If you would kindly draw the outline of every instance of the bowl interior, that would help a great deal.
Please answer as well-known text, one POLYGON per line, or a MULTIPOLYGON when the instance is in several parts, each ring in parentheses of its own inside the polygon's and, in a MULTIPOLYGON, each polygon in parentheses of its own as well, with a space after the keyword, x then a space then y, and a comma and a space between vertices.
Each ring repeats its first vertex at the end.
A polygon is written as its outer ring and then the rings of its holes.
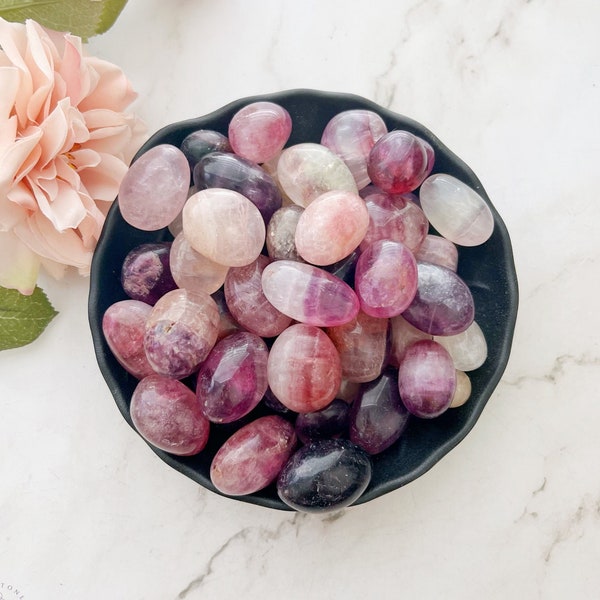
MULTIPOLYGON (((449 150, 430 132, 419 123, 394 113, 358 96, 309 90, 294 90, 240 99, 206 116, 169 125, 150 138, 135 157, 163 142, 178 146, 189 133, 199 129, 212 129, 227 135, 228 123, 235 112, 248 103, 259 100, 268 100, 284 106, 292 116, 293 128, 288 145, 303 142, 319 142, 325 125, 337 112, 359 108, 373 110, 383 118, 389 130, 400 129, 407 130, 427 140, 434 148, 436 156, 433 172, 445 172, 458 178, 479 192, 489 205, 496 221, 493 235, 484 245, 471 248, 459 247, 459 274, 469 286, 474 296, 476 309, 475 318, 486 336, 489 354, 485 363, 478 369, 469 373, 472 384, 472 395, 466 404, 430 421, 412 418, 406 431, 397 443, 373 459, 373 475, 369 486, 356 504, 362 503, 407 484, 425 472, 462 440, 474 425, 504 372, 510 352, 518 305, 518 289, 509 235, 501 218, 490 201, 482 185, 470 168, 449 150)), ((127 253, 139 244, 173 239, 167 229, 154 232, 144 232, 129 225, 122 218, 117 200, 111 207, 92 262, 89 300, 89 321, 99 367, 122 415, 133 428, 128 409, 131 395, 137 383, 115 360, 103 337, 101 323, 104 312, 113 303, 127 298, 120 284, 121 266, 127 253)), ((232 432, 240 426, 240 422, 232 425, 213 426, 209 443, 203 452, 193 457, 177 457, 151 447, 162 460, 203 486, 218 493, 209 479, 210 463, 217 449, 232 432)), ((268 507, 289 510, 271 485, 262 491, 236 499, 268 507)), ((242 421, 247 422, 262 414, 265 409, 260 406, 242 421)))

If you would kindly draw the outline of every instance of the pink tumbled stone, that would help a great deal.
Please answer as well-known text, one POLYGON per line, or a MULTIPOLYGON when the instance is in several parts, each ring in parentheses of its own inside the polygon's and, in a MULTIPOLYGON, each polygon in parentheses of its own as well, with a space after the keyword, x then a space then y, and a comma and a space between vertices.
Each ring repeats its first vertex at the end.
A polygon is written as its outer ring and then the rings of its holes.
POLYGON ((379 191, 365 196, 365 203, 369 216, 369 226, 360 247, 364 249, 375 241, 385 239, 401 242, 413 252, 420 247, 428 232, 429 223, 424 213, 411 199, 412 194, 394 195, 379 191))
POLYGON ((450 175, 442 173, 438 173, 429 177, 423 182, 419 194, 421 206, 434 228, 443 236, 456 244, 464 246, 474 246, 482 244, 492 235, 494 227, 494 218, 489 207, 483 198, 474 190, 458 179, 450 175))
POLYGON ((406 351, 399 367, 398 378, 398 387, 402 401, 408 410, 416 416, 423 418, 432 418, 438 416, 448 409, 451 404, 456 385, 456 372, 451 358, 447 351, 437 342, 429 340, 422 340, 414 343, 406 351))
POLYGON ((355 109, 341 112, 334 116, 327 124, 322 134, 321 143, 342 158, 352 173, 359 190, 364 187, 371 181, 367 172, 367 160, 372 147, 381 137, 387 133, 387 127, 381 117, 376 112, 360 109, 355 109))
POLYGON ((164 295, 155 305, 147 320, 144 341, 144 347, 149 361, 155 371, 164 376, 180 379, 192 374, 206 357, 216 342, 219 326, 219 313, 215 302, 208 294, 188 291, 184 289, 176 289, 164 295))
POLYGON ((152 231, 167 227, 177 216, 185 203, 190 183, 190 171, 188 162, 184 154, 177 147, 167 144, 161 144, 150 149, 131 165, 120 184, 118 201, 122 216, 129 224, 141 230, 152 231))
POLYGON ((356 318, 346 324, 325 329, 327 334, 333 342, 340 356, 342 371, 342 377, 349 381, 360 382, 367 382, 376 379, 381 373, 386 358, 387 344, 388 319, 384 319, 373 317, 361 311, 356 318))
POLYGON ((249 104, 238 111, 232 118, 229 124, 228 136, 231 146, 236 154, 256 163, 262 163, 271 159, 281 151, 290 136, 292 128, 292 120, 287 110, 280 105, 270 102, 261 101, 249 104))
POLYGON ((295 246, 300 256, 308 262, 320 266, 333 264, 352 253, 357 248, 364 236, 369 225, 369 215, 365 203, 360 196, 352 192, 334 190, 323 194, 314 199, 301 215, 297 224, 295 235, 295 246))
POLYGON ((433 263, 450 269, 456 272, 458 263, 458 250, 454 243, 441 236, 435 235, 427 235, 415 253, 416 261, 433 263))
POLYGON ((319 410, 325 407, 334 399, 341 382, 341 365, 339 355, 333 343, 325 333, 317 327, 303 324, 296 324, 291 326, 278 336, 270 350, 268 362, 268 381, 271 391, 283 405, 296 412, 303 413, 319 410))
POLYGON ((246 415, 258 405, 267 388, 267 369, 268 349, 261 337, 249 332, 237 332, 228 336, 217 343, 200 367, 197 377, 196 394, 203 414, 211 421, 217 423, 229 423, 237 420, 246 415))
POLYGON ((271 304, 263 292, 262 275, 265 269, 272 261, 267 257, 261 254, 257 260, 247 266, 231 268, 225 280, 224 291, 225 297, 230 313, 245 329, 263 337, 273 337, 278 335, 291 324, 291 319, 288 315, 284 314, 271 304))
POLYGON ((355 276, 355 289, 360 301, 361 309, 368 314, 375 317, 393 317, 403 312, 412 301, 417 289, 417 266, 413 255, 403 243, 384 239, 376 241, 367 247, 361 254, 357 262, 355 276))
POLYGON ((398 367, 402 359, 407 348, 415 342, 422 339, 432 340, 433 336, 418 329, 406 321, 402 315, 398 315, 390 319, 391 329, 391 342, 389 356, 389 363, 391 366, 398 367))
POLYGON ((389 193, 400 194, 413 191, 419 186, 432 170, 434 161, 434 152, 429 143, 407 131, 399 130, 394 130, 380 138, 371 151, 368 162, 368 172, 372 182, 382 190, 389 193))
POLYGON ((194 292, 202 292, 211 294, 218 290, 224 283, 229 267, 222 265, 211 260, 196 251, 189 243, 182 231, 174 240, 171 247, 169 260, 171 273, 178 287, 187 289, 194 292))
POLYGON ((194 393, 179 381, 155 374, 142 379, 134 390, 131 401, 130 412, 133 423, 139 433, 152 445, 169 453, 182 456, 191 456, 203 450, 208 440, 210 427, 209 421, 202 415, 194 393))
POLYGON ((293 425, 280 416, 270 415, 255 420, 236 431, 221 447, 214 456, 210 470, 211 481, 218 490, 224 494, 235 496, 251 494, 264 488, 273 482, 293 452, 297 443, 297 439, 293 425))
POLYGON ((220 188, 210 188, 198 192, 189 198, 183 209, 183 231, 190 244, 196 251, 213 261, 228 266, 243 266, 255 261, 262 249, 265 241, 265 224, 257 207, 248 199, 236 191, 220 188))
POLYGON ((357 193, 358 189, 351 172, 341 158, 322 145, 308 142, 288 147, 282 152, 277 165, 277 175, 279 183, 287 196, 295 203, 301 206, 306 207, 318 196, 328 191, 341 190, 357 193))
POLYGON ((108 307, 103 316, 102 323, 102 329, 106 340, 110 349, 121 366, 136 378, 141 379, 153 373, 152 367, 148 361, 145 353, 143 344, 146 322, 153 307, 143 302, 135 300, 124 300, 115 303, 108 307))
POLYGON ((306 324, 325 327, 345 324, 357 316, 360 305, 357 295, 351 287, 339 278, 313 265, 291 261, 282 260, 266 265, 262 275, 262 286, 264 294, 269 302, 281 312, 295 320, 306 324))

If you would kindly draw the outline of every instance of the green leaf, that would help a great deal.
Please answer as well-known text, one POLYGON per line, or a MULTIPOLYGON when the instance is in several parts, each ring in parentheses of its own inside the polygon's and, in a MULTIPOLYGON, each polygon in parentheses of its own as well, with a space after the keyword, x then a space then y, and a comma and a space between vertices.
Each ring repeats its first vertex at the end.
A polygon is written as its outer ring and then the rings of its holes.
POLYGON ((37 287, 31 295, 26 296, 16 290, 0 287, 0 351, 26 345, 36 340, 54 317, 58 314, 52 306, 41 288, 37 287))
POLYGON ((81 37, 85 40, 97 34, 105 32, 112 26, 126 4, 127 0, 0 0, 0 16, 9 21, 23 22, 30 18, 51 29, 70 32, 81 37))

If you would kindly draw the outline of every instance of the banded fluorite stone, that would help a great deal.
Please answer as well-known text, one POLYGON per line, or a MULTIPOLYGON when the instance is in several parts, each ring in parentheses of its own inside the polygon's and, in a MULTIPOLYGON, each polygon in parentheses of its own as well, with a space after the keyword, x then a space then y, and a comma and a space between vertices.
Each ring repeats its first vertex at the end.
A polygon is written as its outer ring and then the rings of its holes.
POLYGON ((262 276, 262 286, 264 294, 269 302, 282 313, 301 323, 325 327, 340 325, 351 321, 358 313, 360 307, 358 297, 350 286, 335 276, 313 265, 291 261, 283 260, 273 262, 265 267, 262 276))
POLYGON ((192 171, 198 162, 206 155, 212 152, 231 152, 232 150, 228 138, 217 131, 202 129, 193 132, 186 136, 182 142, 180 148, 187 159, 192 171))
POLYGON ((270 350, 267 369, 269 387, 282 404, 295 412, 304 413, 319 410, 328 405, 334 398, 341 382, 341 368, 340 359, 336 349, 329 337, 320 328, 303 324, 293 324, 277 337, 270 350))
POLYGON ((458 250, 455 244, 446 238, 436 235, 429 234, 424 239, 416 251, 415 256, 416 260, 420 262, 427 262, 440 265, 456 272, 458 264, 458 250))

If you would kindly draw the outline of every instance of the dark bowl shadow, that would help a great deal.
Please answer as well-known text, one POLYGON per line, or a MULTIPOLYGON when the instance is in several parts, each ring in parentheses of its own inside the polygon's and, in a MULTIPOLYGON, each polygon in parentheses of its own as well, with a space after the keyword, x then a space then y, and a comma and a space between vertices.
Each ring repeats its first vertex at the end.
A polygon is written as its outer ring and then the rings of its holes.
MULTIPOLYGON (((319 142, 325 125, 338 112, 353 109, 368 109, 380 114, 390 130, 405 129, 425 139, 434 147, 436 155, 434 171, 453 175, 475 189, 487 201, 496 223, 493 234, 485 244, 472 248, 459 248, 459 274, 469 285, 475 298, 476 318, 486 337, 489 353, 484 365, 469 374, 472 384, 472 395, 466 404, 431 420, 413 418, 400 441, 373 459, 373 474, 369 487, 355 504, 361 504, 405 485, 422 475, 459 443, 474 426, 505 370, 509 357, 518 308, 518 287, 510 239, 505 225, 475 174, 434 135, 419 123, 394 113, 366 99, 353 95, 306 90, 293 90, 239 99, 208 115, 170 125, 157 132, 143 145, 134 159, 158 144, 167 143, 178 146, 189 133, 199 129, 212 129, 227 135, 228 123, 235 112, 248 103, 259 100, 276 102, 286 108, 292 117, 293 129, 288 145, 307 141, 319 142)), ((127 298, 120 284, 121 265, 127 253, 138 244, 173 239, 168 229, 144 233, 123 221, 117 200, 110 209, 92 261, 89 300, 89 321, 97 360, 103 376, 123 417, 133 427, 129 412, 130 397, 138 381, 120 366, 109 349, 102 333, 102 315, 111 304, 127 298)), ((232 426, 215 426, 209 444, 199 455, 181 458, 149 446, 166 463, 206 488, 218 493, 209 478, 210 463, 218 447, 234 431, 232 426)), ((234 499, 276 509, 291 510, 278 497, 273 484, 262 491, 234 499)), ((264 409, 259 407, 246 420, 257 417, 264 409)))

